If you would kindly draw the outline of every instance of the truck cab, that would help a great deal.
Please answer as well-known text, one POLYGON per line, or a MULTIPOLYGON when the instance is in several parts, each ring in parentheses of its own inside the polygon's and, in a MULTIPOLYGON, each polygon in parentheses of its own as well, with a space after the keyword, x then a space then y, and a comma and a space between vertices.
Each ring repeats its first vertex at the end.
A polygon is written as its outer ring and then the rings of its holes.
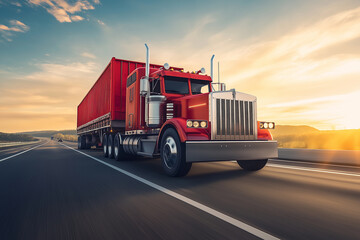
MULTIPOLYGON (((138 68, 129 75, 127 88, 126 111, 127 124, 125 130, 126 137, 124 143, 129 146, 125 152, 129 154, 134 153, 145 156, 160 156, 165 170, 170 176, 179 176, 187 173, 193 162, 222 161, 236 160, 244 169, 259 170, 266 164, 268 157, 277 158, 277 141, 272 141, 272 137, 268 129, 264 127, 264 123, 257 121, 257 100, 255 96, 235 91, 234 89, 227 91, 214 91, 212 84, 212 78, 200 71, 186 72, 182 69, 175 70, 170 68, 149 69, 149 77, 146 76, 146 68, 138 68), (146 81, 148 85, 146 91, 141 89, 142 81, 146 81), (135 145, 135 149, 130 148, 135 145)), ((274 126, 272 122, 266 124, 274 126)))

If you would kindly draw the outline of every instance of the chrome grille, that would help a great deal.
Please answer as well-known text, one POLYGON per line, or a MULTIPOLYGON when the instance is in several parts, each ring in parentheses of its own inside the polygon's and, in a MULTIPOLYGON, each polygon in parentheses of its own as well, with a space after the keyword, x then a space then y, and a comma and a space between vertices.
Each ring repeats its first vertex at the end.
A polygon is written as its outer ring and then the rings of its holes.
POLYGON ((214 92, 209 95, 211 108, 210 116, 212 128, 212 140, 257 140, 257 129, 256 106, 256 98, 250 95, 233 91, 228 91, 226 92, 214 92))

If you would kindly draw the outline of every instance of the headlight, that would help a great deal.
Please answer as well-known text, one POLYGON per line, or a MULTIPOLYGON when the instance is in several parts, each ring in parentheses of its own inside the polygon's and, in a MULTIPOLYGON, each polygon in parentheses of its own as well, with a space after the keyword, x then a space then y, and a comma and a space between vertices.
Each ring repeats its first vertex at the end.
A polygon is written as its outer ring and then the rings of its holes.
POLYGON ((275 129, 275 123, 273 122, 260 122, 259 125, 260 129, 275 129))
POLYGON ((188 120, 187 123, 187 127, 192 127, 193 126, 193 122, 190 120, 188 120))
POLYGON ((208 122, 205 120, 187 120, 186 124, 188 128, 207 128, 208 126, 208 122))

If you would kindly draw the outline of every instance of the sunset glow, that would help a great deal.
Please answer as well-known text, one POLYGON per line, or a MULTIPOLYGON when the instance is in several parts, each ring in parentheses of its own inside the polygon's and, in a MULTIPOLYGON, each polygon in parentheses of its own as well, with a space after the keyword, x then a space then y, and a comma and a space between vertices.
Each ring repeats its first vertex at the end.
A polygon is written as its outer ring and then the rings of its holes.
POLYGON ((295 1, 270 3, 266 1, 236 1, 223 3, 212 1, 184 3, 180 6, 169 2, 156 4, 146 1, 125 4, 118 1, 101 1, 30 0, 25 2, 0 1, 0 112, 1 132, 16 132, 30 130, 59 129, 76 129, 76 107, 112 57, 142 61, 146 60, 143 45, 146 41, 151 48, 151 62, 158 64, 168 63, 173 66, 185 67, 185 71, 194 71, 204 67, 210 75, 210 56, 215 53, 215 81, 217 81, 217 62, 220 61, 220 80, 230 88, 257 96, 258 100, 258 120, 290 125, 309 125, 323 130, 360 128, 360 29, 360 5, 358 1, 295 1), (168 9, 176 9, 175 14, 168 9))

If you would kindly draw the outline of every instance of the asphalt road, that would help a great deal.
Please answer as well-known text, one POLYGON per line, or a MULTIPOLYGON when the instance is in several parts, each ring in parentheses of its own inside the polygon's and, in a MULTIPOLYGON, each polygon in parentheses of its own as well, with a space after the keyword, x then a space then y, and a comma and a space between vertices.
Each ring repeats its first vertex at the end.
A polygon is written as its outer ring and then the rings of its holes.
POLYGON ((154 160, 145 158, 120 162, 102 157, 102 151, 93 149, 79 152, 71 149, 77 146, 73 143, 63 143, 70 148, 53 141, 45 141, 33 145, 0 149, 0 239, 258 239, 258 235, 264 238, 297 239, 360 239, 360 168, 286 161, 282 160, 273 160, 261 171, 249 173, 240 169, 236 163, 231 162, 194 164, 188 176, 181 178, 170 178, 163 174, 159 159, 154 160))

